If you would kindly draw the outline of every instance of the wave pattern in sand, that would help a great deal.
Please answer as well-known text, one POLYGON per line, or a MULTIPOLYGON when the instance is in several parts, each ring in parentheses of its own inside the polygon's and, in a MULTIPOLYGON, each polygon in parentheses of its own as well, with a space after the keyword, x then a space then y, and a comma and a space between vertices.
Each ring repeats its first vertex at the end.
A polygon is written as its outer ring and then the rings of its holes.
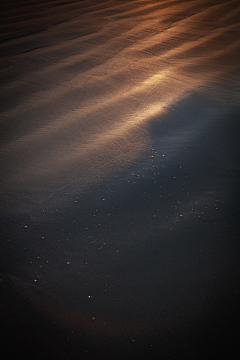
POLYGON ((216 82, 231 78, 239 68, 240 52, 239 22, 240 8, 238 0, 226 1, 163 1, 159 2, 139 0, 135 1, 77 1, 27 2, 7 3, 1 5, 1 16, 4 20, 1 26, 1 89, 1 155, 3 167, 3 189, 53 186, 58 181, 59 186, 77 182, 79 186, 83 186, 135 160, 147 146, 150 140, 149 121, 167 112, 168 107, 182 96, 211 82, 216 82))

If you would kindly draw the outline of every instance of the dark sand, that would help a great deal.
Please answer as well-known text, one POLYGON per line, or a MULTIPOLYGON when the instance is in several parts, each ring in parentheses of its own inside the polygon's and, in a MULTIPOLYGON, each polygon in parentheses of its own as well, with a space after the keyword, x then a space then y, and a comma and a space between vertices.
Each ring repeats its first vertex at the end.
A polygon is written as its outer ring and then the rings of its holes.
POLYGON ((1 136, 0 150, 1 172, 0 185, 1 256, 1 334, 7 354, 28 359, 211 359, 217 357, 238 358, 240 354, 240 248, 239 244, 240 110, 240 5, 238 0, 160 1, 60 1, 7 1, 0 4, 0 80, 1 136))

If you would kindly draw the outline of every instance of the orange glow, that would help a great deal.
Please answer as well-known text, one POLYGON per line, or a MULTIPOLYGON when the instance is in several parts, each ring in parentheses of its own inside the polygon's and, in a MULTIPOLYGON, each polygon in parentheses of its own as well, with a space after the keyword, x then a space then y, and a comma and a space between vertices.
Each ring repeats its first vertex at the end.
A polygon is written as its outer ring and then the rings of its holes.
MULTIPOLYGON (((222 80, 228 72, 232 73, 238 65, 237 56, 240 40, 227 34, 238 30, 238 24, 228 22, 238 10, 228 2, 209 7, 204 1, 194 1, 172 5, 168 1, 152 3, 137 0, 129 10, 127 3, 112 8, 121 11, 108 17, 109 22, 96 32, 14 56, 14 69, 19 73, 19 77, 2 87, 2 93, 11 93, 12 89, 25 93, 24 100, 7 109, 1 116, 10 124, 16 117, 33 118, 34 125, 3 142, 0 151, 7 161, 13 163, 4 180, 4 188, 14 187, 16 183, 25 187, 28 182, 35 186, 49 185, 67 174, 71 166, 81 169, 81 178, 77 180, 84 186, 98 177, 103 177, 117 167, 132 163, 149 144, 149 123, 155 118, 168 111, 168 106, 192 91, 200 88, 211 81, 222 80), (216 10, 223 15, 217 19, 217 26, 213 25, 213 20, 216 10), (223 61, 226 56, 231 59, 227 64, 223 61), (82 64, 91 64, 84 70, 82 64), (49 57, 50 61, 46 62, 44 57, 49 57), (19 157, 12 158, 18 152, 19 157), (88 175, 94 172, 94 178, 88 175), (128 25, 131 18, 132 26, 128 25), (55 147, 50 144, 60 144, 55 147), (38 157, 41 148, 41 158, 38 157)), ((23 39, 9 41, 13 46, 20 46, 23 39)), ((36 42, 40 35, 30 35, 36 42)), ((56 32, 61 31, 61 25, 57 25, 56 32)), ((99 10, 99 15, 105 10, 99 10)))

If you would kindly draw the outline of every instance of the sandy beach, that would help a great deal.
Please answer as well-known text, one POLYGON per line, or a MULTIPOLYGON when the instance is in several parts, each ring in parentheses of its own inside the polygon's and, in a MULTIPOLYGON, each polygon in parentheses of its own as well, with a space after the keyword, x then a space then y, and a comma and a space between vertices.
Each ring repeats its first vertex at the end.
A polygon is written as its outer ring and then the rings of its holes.
POLYGON ((24 354, 26 359, 208 359, 221 355, 228 356, 230 349, 239 355, 240 298, 239 233, 240 37, 240 5, 238 0, 90 1, 11 1, 0 4, 0 146, 1 298, 2 332, 6 348, 15 355, 24 354))

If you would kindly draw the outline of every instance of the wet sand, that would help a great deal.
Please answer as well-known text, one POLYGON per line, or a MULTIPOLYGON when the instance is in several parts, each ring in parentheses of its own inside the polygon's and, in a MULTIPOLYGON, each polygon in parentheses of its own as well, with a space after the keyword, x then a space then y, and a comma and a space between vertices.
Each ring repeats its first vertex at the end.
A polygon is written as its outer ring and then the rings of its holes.
POLYGON ((240 7, 237 1, 87 1, 43 1, 8 2, 0 6, 2 22, 0 39, 1 177, 0 197, 1 247, 1 265, 2 327, 6 348, 27 358, 66 359, 200 359, 229 354, 230 349, 239 354, 239 326, 240 322, 239 295, 239 206, 240 22, 240 7))

